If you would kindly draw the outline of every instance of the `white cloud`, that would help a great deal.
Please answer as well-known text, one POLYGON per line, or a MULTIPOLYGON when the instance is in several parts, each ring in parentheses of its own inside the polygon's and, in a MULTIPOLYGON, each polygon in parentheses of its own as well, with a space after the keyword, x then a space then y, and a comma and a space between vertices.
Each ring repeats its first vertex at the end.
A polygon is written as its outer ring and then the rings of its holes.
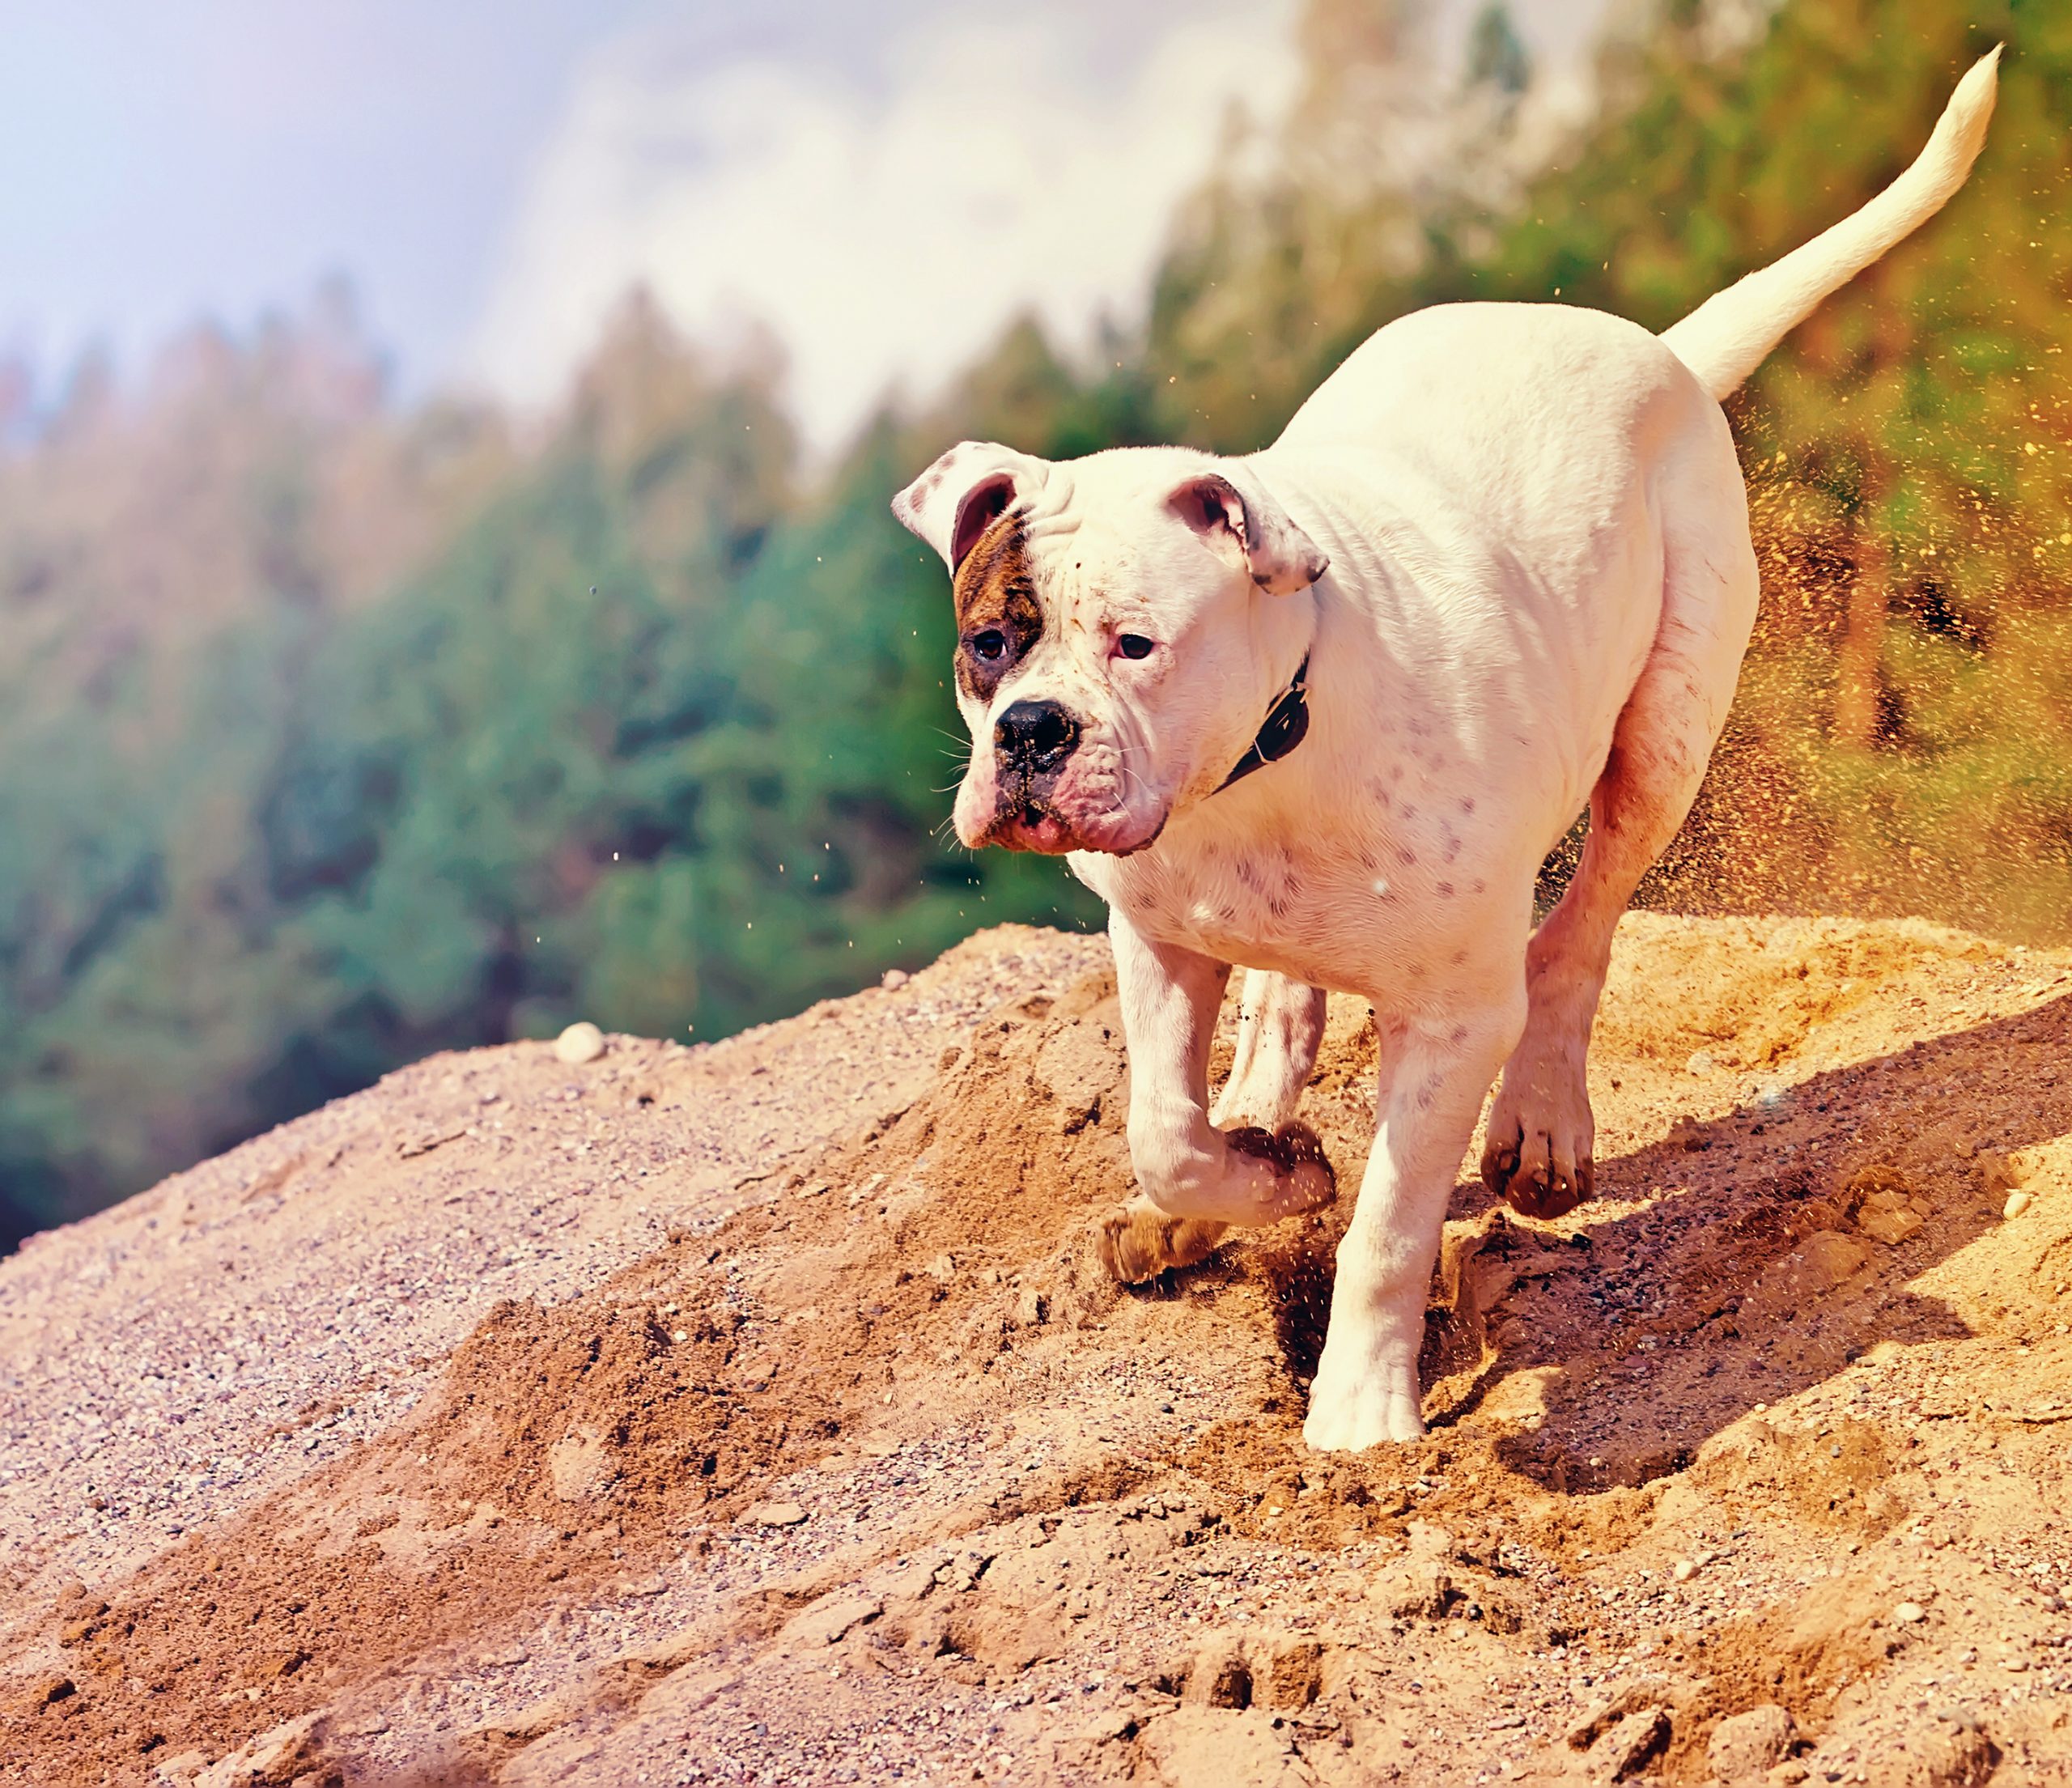
POLYGON ((894 384, 924 397, 984 347, 1009 316, 1031 305, 1068 341, 1081 341, 1099 312, 1136 313, 1178 200, 1208 168, 1233 99, 1265 121, 1281 116, 1298 80, 1288 0, 1229 0, 1175 9, 1170 27, 1123 49, 1092 6, 1007 19, 946 13, 890 45, 881 66, 862 74, 771 60, 700 63, 652 29, 616 39, 582 73, 522 201, 469 355, 472 374, 521 402, 550 401, 630 286, 644 280, 670 314, 697 336, 725 335, 749 320, 769 324, 791 354, 792 404, 811 440, 830 447, 894 384))

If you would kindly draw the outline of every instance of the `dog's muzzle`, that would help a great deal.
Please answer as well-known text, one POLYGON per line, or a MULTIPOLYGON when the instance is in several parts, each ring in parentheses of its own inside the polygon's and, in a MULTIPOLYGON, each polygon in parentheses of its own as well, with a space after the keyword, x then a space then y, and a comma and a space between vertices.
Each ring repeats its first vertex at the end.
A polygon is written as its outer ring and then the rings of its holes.
POLYGON ((1066 765, 1081 741, 1082 729, 1079 720, 1058 701, 1047 699, 1016 701, 998 716, 992 731, 998 806, 990 841, 1011 847, 1055 854, 1076 847, 1072 829, 1051 809, 1051 801, 1066 765))

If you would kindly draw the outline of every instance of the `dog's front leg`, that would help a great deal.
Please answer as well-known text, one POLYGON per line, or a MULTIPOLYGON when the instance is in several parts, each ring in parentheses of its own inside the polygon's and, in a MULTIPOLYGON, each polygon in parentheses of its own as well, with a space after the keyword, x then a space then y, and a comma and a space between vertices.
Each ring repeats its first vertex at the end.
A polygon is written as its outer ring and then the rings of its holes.
POLYGON ((1132 1076, 1128 1136, 1133 1167, 1143 1196, 1102 1227, 1103 1255, 1117 1277, 1132 1283, 1203 1258, 1229 1225, 1258 1225, 1329 1202, 1335 1192, 1331 1169, 1313 1133, 1291 1123, 1272 1132, 1252 1126, 1223 1132, 1212 1125, 1208 1110, 1207 1065, 1229 966, 1199 953, 1146 939, 1116 909, 1110 924, 1132 1076))
POLYGON ((1319 1450, 1358 1450, 1385 1441, 1413 1441, 1424 1433, 1418 1368, 1428 1291, 1449 1196, 1488 1087, 1518 1035, 1523 1013, 1506 1009, 1460 1026, 1412 1025, 1383 1034, 1381 1066, 1380 1120, 1352 1219, 1340 1246, 1327 1340, 1311 1388, 1304 1438, 1319 1450))

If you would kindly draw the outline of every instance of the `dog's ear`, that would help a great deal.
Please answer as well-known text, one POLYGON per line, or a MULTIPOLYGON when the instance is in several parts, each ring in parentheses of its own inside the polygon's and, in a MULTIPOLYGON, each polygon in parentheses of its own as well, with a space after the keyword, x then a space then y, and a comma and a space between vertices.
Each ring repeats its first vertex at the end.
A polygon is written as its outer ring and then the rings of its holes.
POLYGON ((892 500, 893 513, 903 525, 941 554, 953 574, 987 526, 1009 508, 1028 500, 1042 484, 1047 463, 996 444, 966 441, 952 448, 892 500))
POLYGON ((1187 479, 1170 495, 1168 506, 1209 548, 1235 568, 1245 571, 1259 588, 1274 595, 1290 595, 1314 583, 1329 568, 1327 558, 1247 469, 1231 465, 1225 473, 1204 473, 1187 479))

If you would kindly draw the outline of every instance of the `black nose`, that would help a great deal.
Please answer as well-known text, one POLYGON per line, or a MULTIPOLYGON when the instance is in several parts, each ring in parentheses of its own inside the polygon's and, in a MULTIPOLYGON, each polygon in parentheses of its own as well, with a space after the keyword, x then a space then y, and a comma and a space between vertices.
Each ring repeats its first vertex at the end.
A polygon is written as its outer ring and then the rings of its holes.
POLYGON ((993 737, 996 750, 1011 768, 1032 774, 1048 773, 1060 766, 1076 745, 1080 733, 1079 723, 1056 701, 1024 701, 1014 702, 996 721, 993 737))

